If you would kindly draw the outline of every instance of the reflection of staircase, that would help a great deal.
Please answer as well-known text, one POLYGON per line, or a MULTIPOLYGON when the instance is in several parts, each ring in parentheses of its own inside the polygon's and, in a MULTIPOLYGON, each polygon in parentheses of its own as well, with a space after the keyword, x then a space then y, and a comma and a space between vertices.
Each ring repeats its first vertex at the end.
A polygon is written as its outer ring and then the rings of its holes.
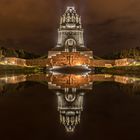
POLYGON ((78 76, 74 75, 70 75, 68 76, 64 75, 58 76, 59 75, 55 76, 52 77, 50 83, 49 81, 49 85, 52 85, 54 87, 69 88, 75 87, 76 88, 88 87, 91 83, 91 79, 90 81, 89 77, 78 76))

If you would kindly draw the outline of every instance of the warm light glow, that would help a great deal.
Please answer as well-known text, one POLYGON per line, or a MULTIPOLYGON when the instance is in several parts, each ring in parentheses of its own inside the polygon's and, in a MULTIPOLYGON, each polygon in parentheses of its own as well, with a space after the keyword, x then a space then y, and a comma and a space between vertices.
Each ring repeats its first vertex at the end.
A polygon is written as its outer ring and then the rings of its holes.
POLYGON ((12 61, 12 64, 15 64, 15 61, 12 61))
POLYGON ((6 64, 8 64, 8 61, 6 60, 3 62, 6 64))

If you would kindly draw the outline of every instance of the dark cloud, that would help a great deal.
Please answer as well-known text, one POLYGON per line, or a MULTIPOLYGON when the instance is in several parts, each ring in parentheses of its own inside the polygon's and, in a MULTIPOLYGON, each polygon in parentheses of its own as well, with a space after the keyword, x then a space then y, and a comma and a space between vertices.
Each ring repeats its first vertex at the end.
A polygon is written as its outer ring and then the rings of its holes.
POLYGON ((140 1, 138 0, 77 0, 0 0, 0 40, 13 39, 16 43, 16 47, 25 49, 31 51, 43 53, 52 48, 56 44, 57 36, 57 29, 59 25, 59 16, 64 12, 66 5, 74 5, 77 9, 78 13, 82 15, 82 19, 85 32, 85 40, 87 47, 92 48, 97 55, 101 55, 106 54, 113 51, 120 50, 124 48, 128 48, 135 47, 140 45, 140 1))

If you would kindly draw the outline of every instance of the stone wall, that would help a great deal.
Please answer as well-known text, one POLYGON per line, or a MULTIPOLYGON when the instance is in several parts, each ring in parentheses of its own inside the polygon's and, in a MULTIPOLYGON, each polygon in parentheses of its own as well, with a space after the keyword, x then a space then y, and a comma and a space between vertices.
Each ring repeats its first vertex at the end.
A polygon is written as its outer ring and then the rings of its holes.
POLYGON ((86 56, 90 58, 93 58, 93 51, 81 51, 73 52, 69 52, 55 51, 49 51, 48 54, 48 58, 50 58, 54 57, 59 54, 67 53, 71 54, 72 53, 79 54, 79 53, 86 56))
POLYGON ((134 59, 126 58, 125 59, 121 59, 115 60, 115 66, 126 66, 131 65, 134 61, 134 59))
POLYGON ((114 81, 120 83, 126 84, 130 84, 132 79, 128 77, 124 76, 114 76, 114 81))
POLYGON ((0 59, 0 63, 6 65, 10 65, 25 66, 29 66, 46 67, 53 67, 61 66, 59 67, 66 66, 80 66, 97 67, 105 67, 122 66, 128 66, 134 63, 135 61, 134 59, 130 59, 128 58, 124 59, 112 60, 97 60, 93 59, 88 55, 84 53, 78 52, 60 52, 62 53, 57 53, 50 58, 42 59, 32 59, 28 60, 17 58, 12 57, 2 58, 0 59))
POLYGON ((93 59, 93 51, 81 51, 80 54, 82 54, 92 59, 93 59))
POLYGON ((51 57, 58 55, 56 54, 61 54, 63 52, 59 51, 49 51, 48 54, 48 58, 53 58, 51 57))
POLYGON ((1 58, 0 62, 5 65, 13 65, 22 66, 26 66, 26 61, 27 60, 13 57, 3 57, 5 58, 1 58))
POLYGON ((115 60, 94 60, 94 59, 90 61, 90 66, 93 67, 111 67, 115 65, 115 60))
POLYGON ((32 66, 45 67, 50 66, 50 59, 29 59, 31 60, 26 60, 26 65, 28 66, 32 66))
POLYGON ((16 84, 20 82, 24 82, 27 81, 26 77, 28 76, 24 75, 18 75, 16 76, 11 76, 7 77, 9 76, 3 77, 1 77, 0 80, 1 81, 4 83, 11 84, 16 84))

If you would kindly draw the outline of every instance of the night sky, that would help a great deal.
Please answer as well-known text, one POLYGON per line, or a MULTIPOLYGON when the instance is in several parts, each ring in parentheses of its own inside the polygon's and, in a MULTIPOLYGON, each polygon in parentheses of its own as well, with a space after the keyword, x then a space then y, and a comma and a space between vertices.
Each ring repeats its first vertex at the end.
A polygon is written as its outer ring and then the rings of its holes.
POLYGON ((18 48, 37 53, 45 54, 49 50, 56 45, 57 41, 57 29, 59 26, 59 21, 60 15, 62 15, 66 8, 66 6, 75 6, 78 12, 82 17, 82 21, 85 32, 85 45, 93 50, 95 55, 99 55, 100 56, 105 55, 114 51, 121 50, 127 48, 133 48, 140 45, 140 0, 72 0, 11 0, 0 0, 0 40, 10 40, 14 44, 15 48, 18 48))

